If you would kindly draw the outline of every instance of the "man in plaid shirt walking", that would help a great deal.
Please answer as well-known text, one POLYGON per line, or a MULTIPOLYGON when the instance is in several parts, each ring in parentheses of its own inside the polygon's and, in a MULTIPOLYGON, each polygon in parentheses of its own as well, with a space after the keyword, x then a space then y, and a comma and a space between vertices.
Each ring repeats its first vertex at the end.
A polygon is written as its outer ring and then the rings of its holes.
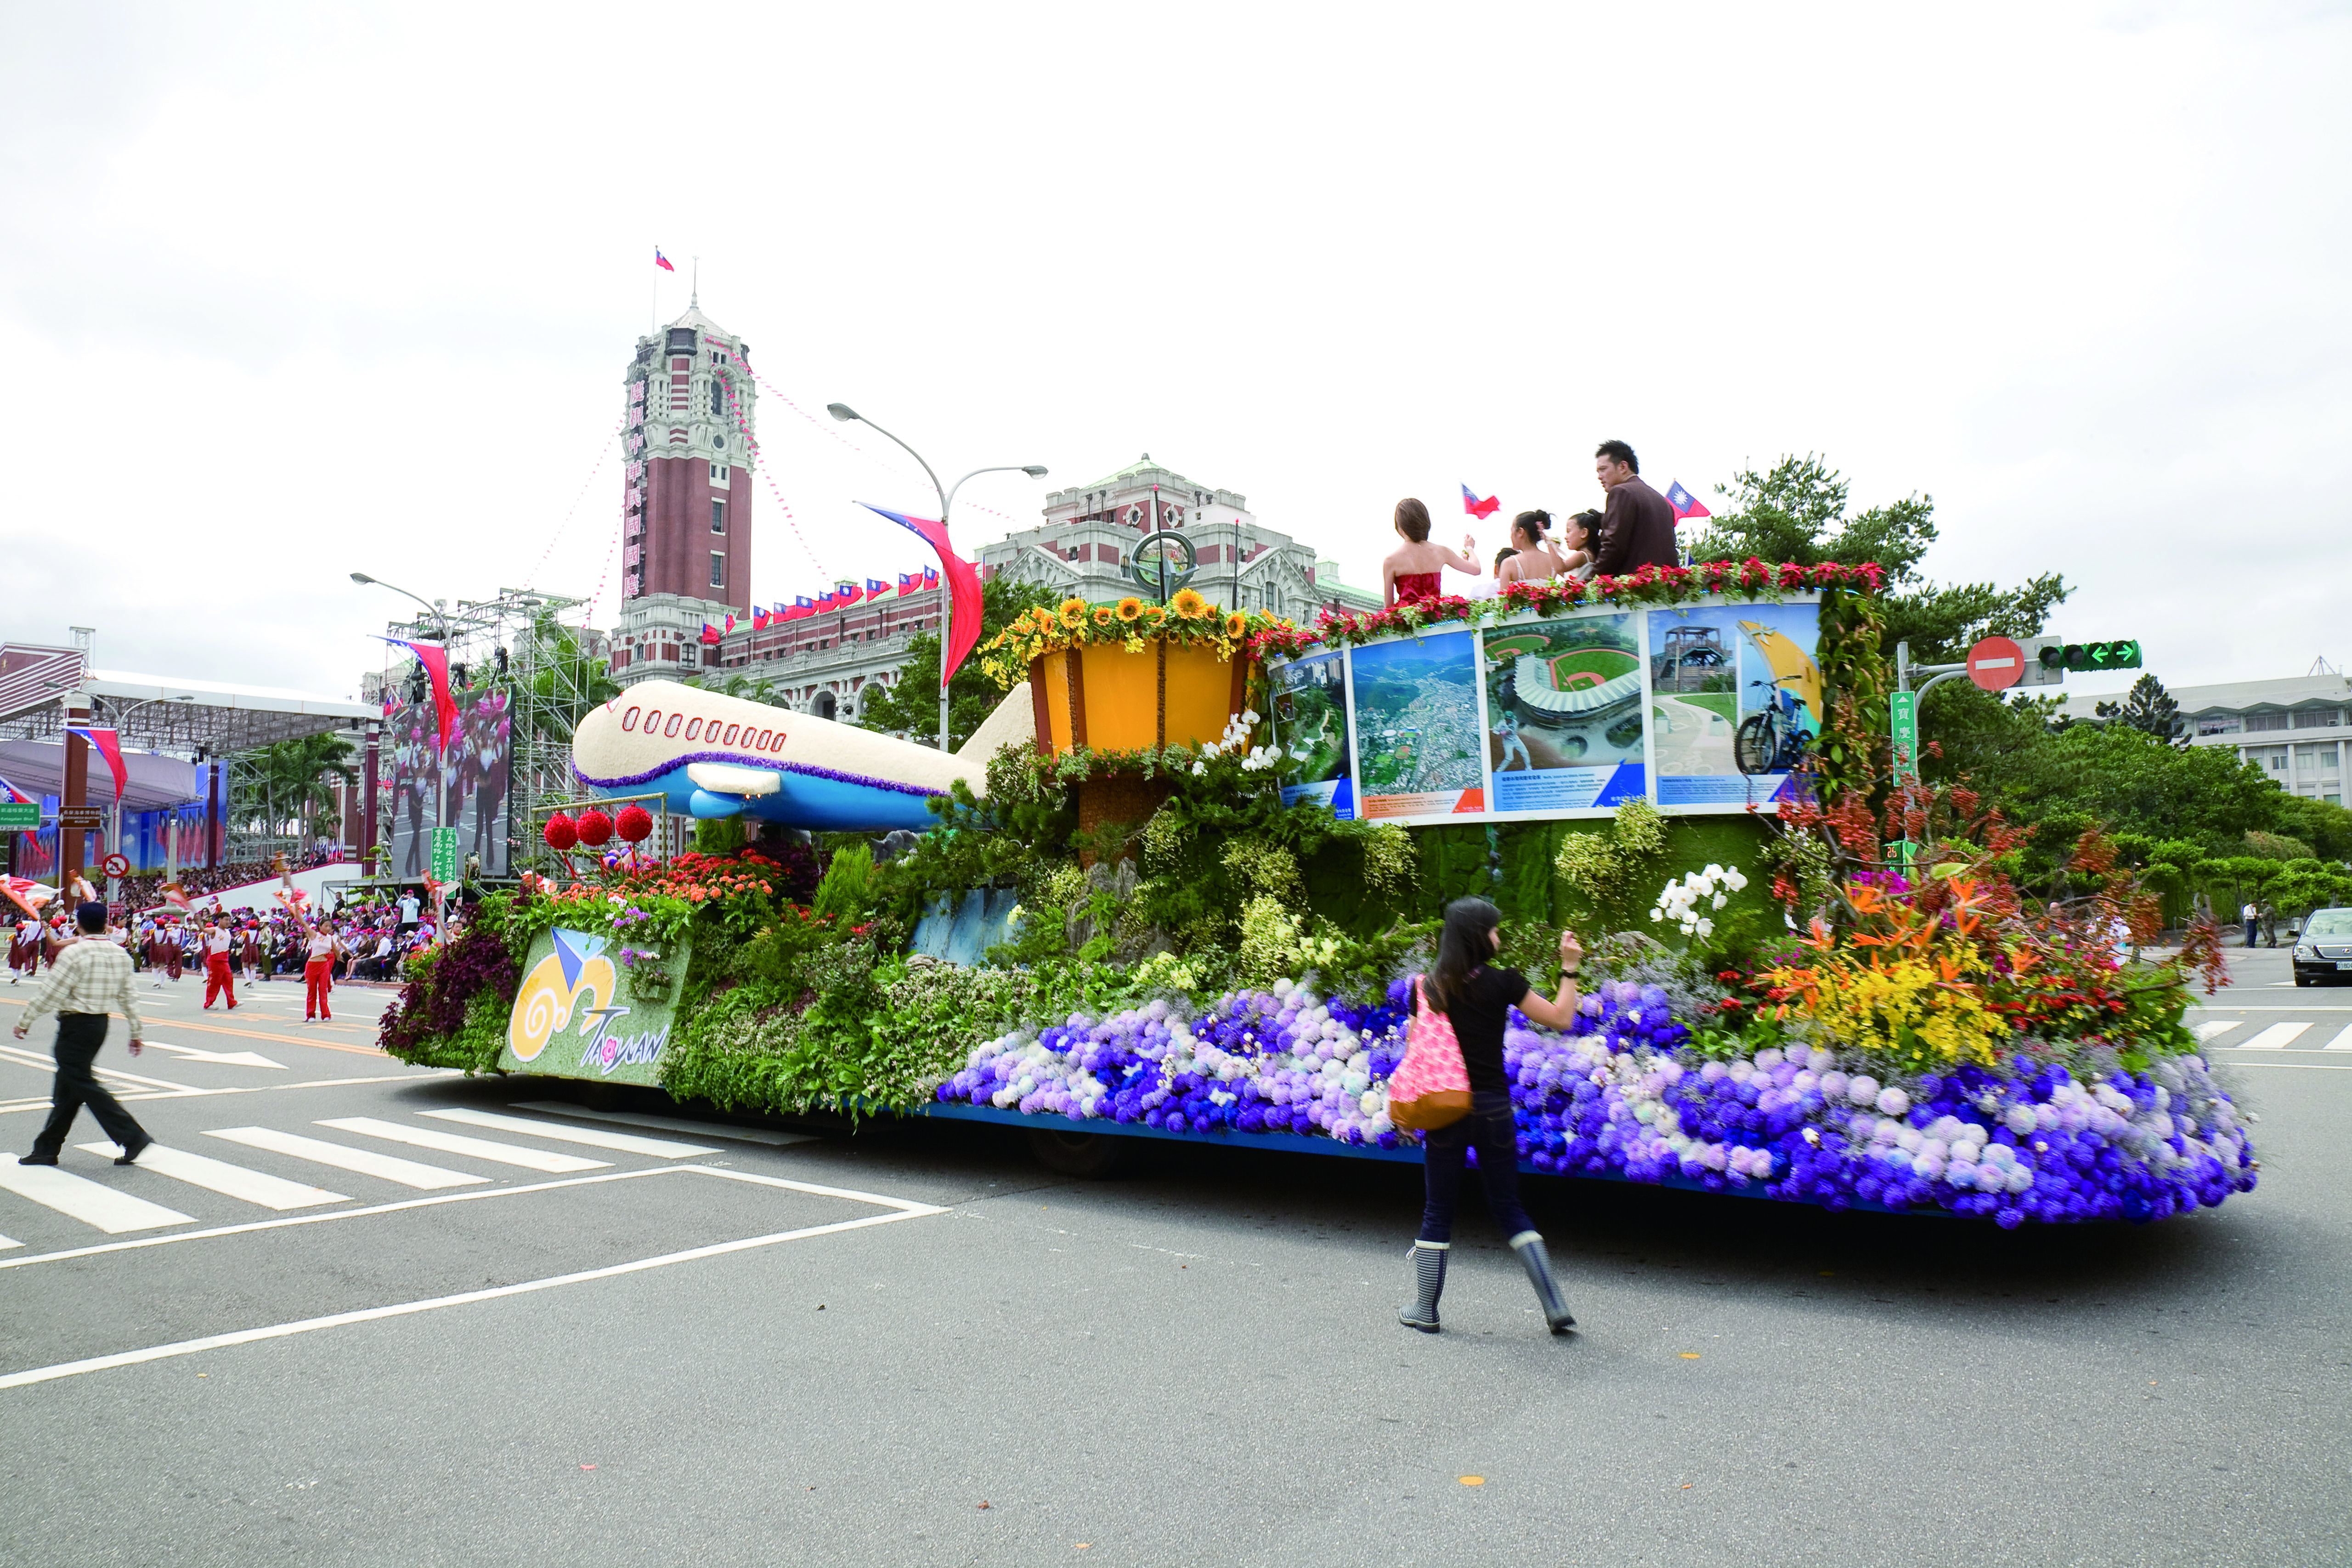
POLYGON ((152 1140, 92 1073, 92 1063, 108 1033, 110 1009, 120 1009, 129 1024, 129 1049, 134 1057, 142 1049, 143 1026, 132 992, 133 967, 128 952, 106 936, 107 907, 92 900, 80 905, 77 912, 80 939, 66 946, 53 962, 47 979, 14 1027, 15 1037, 23 1039, 33 1023, 50 1010, 60 1014, 54 1052, 57 1067, 51 1116, 19 1164, 56 1165, 66 1137, 80 1108, 87 1103, 108 1137, 124 1151, 115 1163, 131 1165, 152 1140))

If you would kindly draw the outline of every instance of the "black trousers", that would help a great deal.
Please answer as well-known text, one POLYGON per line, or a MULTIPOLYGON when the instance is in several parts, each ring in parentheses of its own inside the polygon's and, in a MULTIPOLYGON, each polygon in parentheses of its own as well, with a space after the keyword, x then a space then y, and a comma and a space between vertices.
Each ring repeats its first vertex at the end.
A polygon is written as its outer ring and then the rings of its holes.
POLYGON ((87 1104, 109 1139, 128 1151, 149 1142, 148 1136, 123 1106, 93 1077, 92 1064, 106 1037, 110 1018, 106 1014, 60 1014, 54 1053, 57 1065, 52 1111, 46 1124, 34 1142, 32 1152, 51 1158, 58 1156, 80 1109, 87 1104))

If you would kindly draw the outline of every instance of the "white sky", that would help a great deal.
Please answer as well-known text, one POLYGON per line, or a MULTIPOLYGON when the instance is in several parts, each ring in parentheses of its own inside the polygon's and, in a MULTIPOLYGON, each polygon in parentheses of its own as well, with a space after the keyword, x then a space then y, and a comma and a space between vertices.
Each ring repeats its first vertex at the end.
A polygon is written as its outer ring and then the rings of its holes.
POLYGON ((919 565, 920 547, 851 501, 926 510, 928 488, 883 440, 822 415, 840 399, 900 433, 945 470, 1042 461, 1052 477, 975 479, 957 503, 963 550, 1034 520, 1043 490, 1092 480, 1148 451, 1375 582, 1399 495, 1452 519, 1465 481, 1505 505, 1478 532, 1490 554, 1511 510, 1593 505, 1592 445, 1628 438, 1651 479, 1711 493, 1740 466, 1812 449, 1851 475, 1857 504, 1929 491, 1945 534, 1928 566, 1947 581, 2062 571, 2081 588, 2053 628, 2083 639, 2137 635, 2171 684, 2291 675, 2347 656, 2348 298, 2352 16, 2342 5, 1473 5, 59 6, 9 0, 0 9, 0 411, 17 459, 0 501, 0 634, 61 642, 68 622, 99 626, 100 665, 349 693, 401 600, 347 582, 352 568, 452 600, 521 584, 614 595, 622 371, 638 334, 687 302, 650 254, 701 258, 704 310, 748 340, 765 378, 753 589, 761 602, 919 565))

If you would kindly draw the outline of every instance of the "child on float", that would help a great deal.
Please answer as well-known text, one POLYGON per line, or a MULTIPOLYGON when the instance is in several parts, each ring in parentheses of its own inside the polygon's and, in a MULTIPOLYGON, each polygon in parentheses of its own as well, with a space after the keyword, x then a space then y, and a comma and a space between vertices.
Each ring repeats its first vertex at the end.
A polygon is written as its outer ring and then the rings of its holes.
POLYGON ((1551 1332, 1564 1333, 1575 1324, 1551 1273, 1544 1241, 1518 1201, 1518 1148, 1502 1050, 1508 1011, 1515 1006, 1538 1026, 1564 1030, 1575 1016, 1582 949, 1571 930, 1560 933, 1559 985, 1551 998, 1532 987, 1525 975, 1491 962, 1500 943, 1500 913, 1492 902, 1475 897, 1455 900, 1445 910, 1435 963, 1422 986, 1432 1008, 1447 1016, 1461 1050, 1471 1090, 1470 1112, 1424 1137, 1425 1208, 1412 1252, 1418 1297, 1399 1313, 1401 1323, 1425 1332, 1440 1331, 1438 1310, 1466 1150, 1475 1146, 1486 1205, 1528 1274, 1551 1332))

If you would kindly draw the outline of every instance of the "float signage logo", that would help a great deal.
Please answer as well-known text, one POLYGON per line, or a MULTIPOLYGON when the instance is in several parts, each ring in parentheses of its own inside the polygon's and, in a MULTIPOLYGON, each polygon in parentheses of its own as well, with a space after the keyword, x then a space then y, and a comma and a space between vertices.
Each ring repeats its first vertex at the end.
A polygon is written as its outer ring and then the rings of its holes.
MULTIPOLYGON (((652 997, 633 980, 626 981, 608 952, 610 937, 558 927, 534 940, 509 1016, 507 1039, 499 1065, 507 1070, 654 1083, 671 1032, 672 984, 652 997)), ((673 973, 682 973, 688 955, 682 942, 672 956, 673 973)))

